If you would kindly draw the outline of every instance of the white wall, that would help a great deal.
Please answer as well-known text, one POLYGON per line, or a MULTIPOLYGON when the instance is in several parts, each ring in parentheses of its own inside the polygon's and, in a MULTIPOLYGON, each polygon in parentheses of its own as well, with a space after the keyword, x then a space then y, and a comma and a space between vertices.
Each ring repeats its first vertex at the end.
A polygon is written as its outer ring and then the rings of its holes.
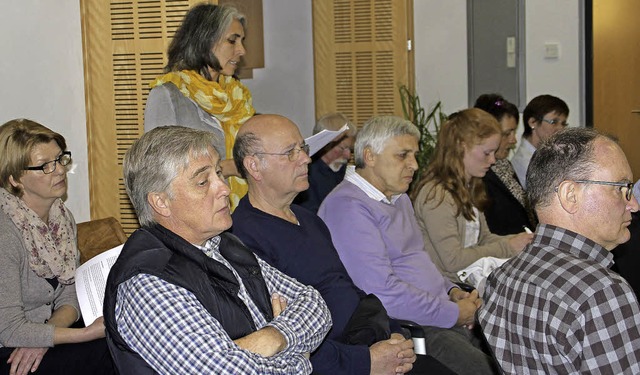
POLYGON ((90 220, 87 157, 86 120, 84 94, 84 81, 79 2, 75 0, 42 1, 38 0, 3 0, 0 16, 0 80, 2 84, 0 95, 0 124, 15 118, 30 118, 60 133, 66 138, 68 149, 72 151, 75 168, 68 176, 68 197, 67 204, 78 222, 90 220))
POLYGON ((451 113, 468 106, 467 40, 466 17, 466 0, 414 0, 414 46, 416 85, 416 91, 419 96, 424 107, 429 108, 438 101, 442 102, 443 113, 451 113))
POLYGON ((254 106, 259 113, 275 113, 287 116, 299 126, 304 136, 311 135, 315 120, 313 51, 312 23, 311 0, 263 0, 263 11, 265 54, 265 68, 253 70, 253 79, 243 81, 252 92, 254 106))
POLYGON ((570 110, 569 123, 576 126, 584 126, 583 110, 580 89, 581 80, 580 61, 580 35, 579 0, 536 0, 535 2, 527 1, 526 6, 526 70, 527 74, 526 93, 528 100, 542 94, 550 94, 565 100, 570 110), (544 44, 549 42, 558 43, 560 47, 560 59, 544 59, 544 44))
MULTIPOLYGON (((583 125, 580 85, 580 37, 579 0, 538 0, 526 2, 525 14, 526 36, 526 102, 543 93, 555 95, 566 101, 571 111, 569 122, 573 125, 583 125), (544 42, 560 43, 560 58, 556 60, 544 59, 544 42)), ((466 16, 467 0, 414 0, 414 18, 421 21, 414 23, 416 79, 416 90, 425 106, 441 100, 446 114, 468 107, 467 72, 467 45, 466 16)))

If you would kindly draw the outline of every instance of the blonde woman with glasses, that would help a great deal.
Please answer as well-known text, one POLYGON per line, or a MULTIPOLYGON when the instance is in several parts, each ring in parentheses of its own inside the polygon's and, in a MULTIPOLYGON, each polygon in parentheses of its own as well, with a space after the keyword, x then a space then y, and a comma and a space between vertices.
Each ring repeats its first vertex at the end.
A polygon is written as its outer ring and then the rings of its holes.
POLYGON ((0 126, 0 250, 0 352, 0 373, 22 375, 33 372, 52 374, 113 374, 114 370, 106 344, 102 317, 86 328, 69 328, 80 320, 74 278, 79 259, 76 225, 72 214, 61 199, 67 194, 67 167, 71 162, 71 152, 67 150, 64 137, 33 121, 17 118, 0 126))

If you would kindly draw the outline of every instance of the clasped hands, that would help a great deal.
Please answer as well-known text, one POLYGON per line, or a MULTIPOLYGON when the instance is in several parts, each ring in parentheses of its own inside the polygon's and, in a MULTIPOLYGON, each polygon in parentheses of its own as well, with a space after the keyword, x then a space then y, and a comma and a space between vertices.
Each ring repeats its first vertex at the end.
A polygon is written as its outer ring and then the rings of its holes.
POLYGON ((450 300, 458 305, 459 309, 459 316, 456 325, 460 326, 464 326, 469 329, 473 328, 475 320, 475 312, 483 303, 481 299, 479 298, 477 289, 475 289, 471 292, 466 292, 459 288, 455 287, 450 290, 449 294, 450 300))

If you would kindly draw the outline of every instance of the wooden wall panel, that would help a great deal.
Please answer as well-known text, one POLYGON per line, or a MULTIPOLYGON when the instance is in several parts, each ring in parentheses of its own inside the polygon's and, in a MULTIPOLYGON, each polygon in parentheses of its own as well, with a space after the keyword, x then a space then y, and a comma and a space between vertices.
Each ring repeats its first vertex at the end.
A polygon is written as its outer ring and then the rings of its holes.
POLYGON ((402 109, 398 89, 400 85, 413 86, 413 53, 407 49, 407 41, 411 39, 412 22, 411 1, 383 0, 313 0, 313 25, 316 113, 317 117, 329 112, 340 111, 360 126, 372 116, 390 114, 402 116, 402 109))
POLYGON ((81 0, 85 74, 90 191, 91 219, 97 219, 112 216, 119 220, 126 232, 130 233, 138 227, 137 219, 124 189, 122 175, 122 160, 129 147, 143 133, 143 113, 150 82, 161 74, 166 61, 165 51, 182 19, 189 8, 198 2, 194 0, 119 0, 103 1, 81 0))

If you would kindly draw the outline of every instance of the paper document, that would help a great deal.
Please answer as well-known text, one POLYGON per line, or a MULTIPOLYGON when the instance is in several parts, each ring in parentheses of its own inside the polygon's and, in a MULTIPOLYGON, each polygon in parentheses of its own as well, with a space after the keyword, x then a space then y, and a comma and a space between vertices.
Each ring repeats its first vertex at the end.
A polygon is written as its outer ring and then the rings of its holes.
POLYGON ((345 124, 342 128, 336 131, 323 130, 316 134, 305 139, 305 143, 310 146, 310 150, 309 155, 311 157, 330 142, 335 139, 341 134, 348 130, 348 126, 345 124))
POLYGON ((87 326, 103 315, 103 307, 106 284, 108 275, 111 268, 116 261, 124 245, 119 245, 92 258, 77 268, 75 280, 77 296, 82 316, 87 326))
POLYGON ((456 273, 461 281, 474 286, 479 291, 479 295, 482 296, 484 292, 484 284, 487 278, 492 271, 499 267, 509 259, 507 258, 486 257, 482 257, 464 269, 456 273))

